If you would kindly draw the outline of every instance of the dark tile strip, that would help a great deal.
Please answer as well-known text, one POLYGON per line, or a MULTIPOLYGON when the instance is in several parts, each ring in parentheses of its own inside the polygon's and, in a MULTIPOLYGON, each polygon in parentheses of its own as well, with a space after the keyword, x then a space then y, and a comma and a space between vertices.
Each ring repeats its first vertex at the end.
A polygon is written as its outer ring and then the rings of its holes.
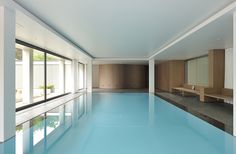
POLYGON ((185 111, 192 114, 193 115, 201 119, 218 128, 232 135, 233 133, 231 129, 227 129, 227 126, 223 123, 206 115, 191 109, 169 98, 163 96, 157 93, 155 93, 155 95, 161 98, 162 99, 163 99, 179 108, 180 108, 185 111))

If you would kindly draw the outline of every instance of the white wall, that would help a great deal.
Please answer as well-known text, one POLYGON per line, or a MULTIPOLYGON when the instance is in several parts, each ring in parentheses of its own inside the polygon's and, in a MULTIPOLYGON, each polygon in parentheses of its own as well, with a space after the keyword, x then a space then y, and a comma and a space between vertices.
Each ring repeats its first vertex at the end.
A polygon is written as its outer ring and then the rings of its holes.
POLYGON ((225 82, 224 84, 225 88, 233 89, 233 48, 228 48, 230 49, 226 49, 225 52, 225 82))
MULTIPOLYGON (((50 73, 47 76, 47 82, 48 84, 52 84, 56 87, 54 88, 59 88, 59 76, 58 78, 59 70, 59 66, 58 62, 52 62, 54 63, 47 62, 47 73, 50 73)), ((34 76, 34 83, 33 87, 37 89, 38 88, 44 85, 44 64, 39 62, 35 63, 34 64, 34 76)), ((15 77, 16 83, 16 89, 22 89, 22 85, 23 77, 22 73, 23 73, 22 67, 22 63, 20 62, 16 62, 16 79, 15 77)))
POLYGON ((92 83, 93 87, 94 88, 98 88, 99 86, 99 65, 93 65, 93 75, 92 79, 93 85, 92 83))

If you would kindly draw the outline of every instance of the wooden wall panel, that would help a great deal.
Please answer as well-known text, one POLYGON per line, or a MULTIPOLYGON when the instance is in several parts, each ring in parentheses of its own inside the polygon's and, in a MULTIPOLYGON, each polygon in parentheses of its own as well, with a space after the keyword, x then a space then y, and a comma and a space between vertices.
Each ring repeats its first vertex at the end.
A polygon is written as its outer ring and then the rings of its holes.
POLYGON ((209 86, 212 87, 219 89, 219 93, 220 91, 220 89, 224 88, 224 83, 225 65, 225 50, 223 49, 212 49, 214 50, 210 50, 208 54, 208 61, 209 69, 208 67, 209 72, 208 77, 209 77, 208 82, 209 82, 209 86))
POLYGON ((148 86, 148 66, 144 65, 125 65, 125 86, 123 87, 130 89, 147 88, 148 86))
POLYGON ((169 91, 169 62, 165 62, 163 63, 157 64, 156 67, 156 72, 155 70, 156 74, 155 78, 156 82, 156 88, 161 90, 168 91, 169 91))
POLYGON ((170 61, 170 82, 169 91, 173 92, 172 91, 173 86, 174 87, 178 87, 183 86, 183 85, 185 81, 185 63, 184 61, 176 60, 174 61, 170 61))
POLYGON ((124 84, 124 65, 119 65, 111 64, 109 65, 100 65, 99 68, 100 72, 99 77, 99 88, 110 89, 122 89, 124 84))
MULTIPOLYGON (((185 82, 185 62, 181 60, 174 60, 170 61, 167 61, 156 65, 156 75, 155 79, 156 85, 156 89, 158 89, 171 92, 172 91, 172 87, 177 87, 182 86, 185 82)), ((224 88, 225 60, 225 50, 223 49, 214 49, 209 51, 208 56, 208 77, 209 87, 211 87, 216 88, 219 92, 217 93, 220 93, 222 88, 224 88)))
POLYGON ((93 65, 92 80, 92 84, 93 88, 99 88, 99 65, 93 65))
POLYGON ((184 84, 185 78, 184 79, 185 73, 185 66, 184 61, 176 60, 172 60, 174 61, 167 61, 156 65, 156 76, 155 74, 156 89, 161 89, 159 90, 167 91, 171 92, 172 91, 172 87, 176 87, 181 86, 184 84))
POLYGON ((148 88, 148 66, 146 65, 134 65, 114 64, 106 64, 104 65, 100 65, 99 68, 99 88, 110 89, 133 89, 148 88))

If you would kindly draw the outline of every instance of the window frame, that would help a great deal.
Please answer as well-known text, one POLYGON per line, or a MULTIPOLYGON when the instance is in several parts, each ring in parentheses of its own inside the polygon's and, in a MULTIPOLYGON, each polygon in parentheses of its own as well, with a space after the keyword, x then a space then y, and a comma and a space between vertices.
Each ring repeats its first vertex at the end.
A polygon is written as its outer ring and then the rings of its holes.
POLYGON ((81 70, 79 70, 81 63, 83 66, 83 88, 79 88, 78 89, 78 91, 80 91, 86 89, 86 87, 85 82, 86 84, 85 80, 85 76, 86 70, 85 71, 86 67, 85 64, 80 62, 78 62, 78 78, 77 76, 78 80, 78 86, 79 87, 79 71, 81 70))
MULTIPOLYGON (((66 60, 72 61, 72 59, 68 58, 53 52, 43 48, 37 46, 26 42, 18 39, 16 39, 15 42, 17 44, 25 46, 42 52, 44 53, 44 87, 46 87, 47 83, 47 54, 55 56, 62 58, 66 60)), ((62 97, 66 95, 71 94, 71 92, 69 92, 52 97, 51 98, 47 98, 46 94, 47 92, 46 88, 44 88, 44 100, 39 101, 35 102, 33 102, 30 104, 25 105, 17 108, 14 110, 17 112, 28 108, 33 107, 37 105, 42 104, 55 99, 62 97)))

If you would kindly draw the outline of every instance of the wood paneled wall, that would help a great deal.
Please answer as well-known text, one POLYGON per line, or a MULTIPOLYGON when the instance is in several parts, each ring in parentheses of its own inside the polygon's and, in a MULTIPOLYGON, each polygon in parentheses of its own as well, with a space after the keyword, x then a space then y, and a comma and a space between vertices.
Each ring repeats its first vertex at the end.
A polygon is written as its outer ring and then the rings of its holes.
POLYGON ((183 85, 185 82, 185 63, 184 61, 176 60, 174 61, 170 61, 170 85, 169 89, 170 87, 169 91, 172 91, 173 86, 174 87, 178 87, 183 86, 183 85))
POLYGON ((171 92, 172 91, 172 87, 178 87, 183 85, 185 80, 184 75, 185 77, 185 62, 182 60, 173 60, 171 61, 167 61, 156 65, 156 73, 155 77, 156 89, 158 89, 171 92))
POLYGON ((105 64, 99 66, 99 88, 110 89, 127 89, 125 88, 132 89, 147 88, 148 84, 148 66, 146 65, 134 65, 116 64, 105 64))
POLYGON ((123 87, 131 89, 146 88, 148 87, 148 66, 142 65, 125 65, 125 86, 123 87))
POLYGON ((92 81, 92 84, 93 88, 99 88, 99 65, 93 65, 92 81))
POLYGON ((164 63, 157 64, 155 70, 155 77, 156 89, 164 90, 165 91, 169 91, 169 78, 170 74, 168 73, 170 73, 169 68, 170 67, 169 62, 162 62, 164 63))
POLYGON ((208 71, 209 69, 208 79, 209 83, 209 87, 213 87, 218 89, 220 93, 220 91, 223 87, 224 89, 224 83, 225 65, 225 50, 223 49, 212 49, 214 50, 209 50, 208 57, 208 64, 209 66, 208 71))
MULTIPOLYGON (((185 82, 185 64, 184 60, 173 60, 171 61, 167 61, 156 65, 156 78, 155 76, 156 89, 158 89, 171 92, 172 91, 172 87, 177 87, 182 86, 185 82)), ((208 77, 209 87, 217 88, 220 93, 223 87, 224 89, 224 84, 225 64, 225 50, 223 49, 212 49, 214 50, 209 50, 208 57, 208 77)))
POLYGON ((100 65, 99 68, 100 72, 99 76, 99 88, 101 88, 108 89, 106 88, 113 89, 119 89, 123 88, 124 82, 124 66, 122 65, 117 65, 113 64, 115 65, 100 65))

